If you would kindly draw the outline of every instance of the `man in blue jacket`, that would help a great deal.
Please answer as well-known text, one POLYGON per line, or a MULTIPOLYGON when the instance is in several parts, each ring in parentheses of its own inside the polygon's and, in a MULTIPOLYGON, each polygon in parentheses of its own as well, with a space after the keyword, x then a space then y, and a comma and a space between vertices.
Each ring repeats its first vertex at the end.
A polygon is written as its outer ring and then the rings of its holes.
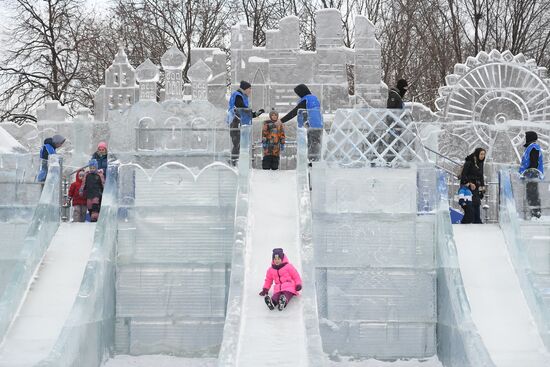
POLYGON ((252 123, 252 119, 259 116, 265 111, 261 109, 254 113, 250 108, 249 98, 251 95, 251 84, 245 81, 241 81, 238 89, 232 93, 229 102, 227 117, 227 122, 230 128, 230 135, 232 143, 231 160, 232 165, 236 166, 238 160, 240 148, 240 125, 249 125, 252 123))
POLYGON ((62 146, 65 141, 64 137, 60 135, 54 135, 53 137, 45 139, 42 147, 40 151, 41 167, 36 179, 39 182, 45 182, 47 174, 48 168, 48 159, 50 154, 56 154, 56 149, 62 146))
POLYGON ((298 115, 298 127, 304 127, 308 128, 307 136, 308 140, 308 158, 310 161, 316 161, 320 160, 323 128, 323 118, 319 99, 314 95, 311 92, 305 84, 299 84, 294 88, 294 92, 300 97, 300 99, 295 107, 283 117, 279 120, 284 123, 285 123, 298 115))
POLYGON ((528 205, 531 213, 531 217, 540 218, 541 214, 540 200, 538 188, 538 182, 544 177, 543 156, 540 145, 537 143, 538 137, 537 133, 533 131, 527 131, 525 135, 526 139, 526 143, 524 144, 525 150, 521 162, 519 170, 521 177, 527 180, 526 185, 526 193, 528 205))

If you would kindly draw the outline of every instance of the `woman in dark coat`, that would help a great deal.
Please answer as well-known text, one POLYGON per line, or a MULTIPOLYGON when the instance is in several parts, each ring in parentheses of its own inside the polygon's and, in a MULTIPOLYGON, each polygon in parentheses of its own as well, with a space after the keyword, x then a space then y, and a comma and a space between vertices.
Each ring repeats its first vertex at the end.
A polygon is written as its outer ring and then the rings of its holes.
POLYGON ((472 192, 473 213, 474 219, 473 223, 481 224, 481 211, 480 213, 481 202, 485 188, 484 177, 484 163, 486 152, 484 148, 476 148, 474 152, 466 157, 461 176, 461 186, 470 183, 470 187, 472 192))

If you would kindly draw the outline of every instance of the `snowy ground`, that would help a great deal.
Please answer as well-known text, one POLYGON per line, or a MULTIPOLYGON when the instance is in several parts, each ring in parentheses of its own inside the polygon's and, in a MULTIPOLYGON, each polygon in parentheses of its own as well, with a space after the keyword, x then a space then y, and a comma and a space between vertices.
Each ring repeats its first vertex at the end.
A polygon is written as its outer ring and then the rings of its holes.
MULTIPOLYGON (((213 359, 201 359, 181 358, 170 356, 160 355, 140 356, 138 357, 134 356, 120 355, 110 360, 102 367, 217 367, 217 360, 213 359)), ((425 359, 400 360, 392 362, 384 362, 371 359, 362 361, 342 361, 338 362, 332 361, 328 362, 328 367, 443 367, 436 357, 433 358, 425 359)), ((294 367, 301 367, 295 364, 294 367)), ((263 366, 263 364, 258 364, 258 366, 263 366)))
POLYGON ((498 225, 478 225, 474 224, 464 225, 453 225, 454 233, 461 271, 467 296, 471 307, 472 318, 490 355, 497 367, 516 367, 520 366, 539 367, 545 367, 550 366, 550 356, 544 346, 524 297, 517 277, 506 247, 504 238, 498 225))
POLYGON ((92 246, 95 224, 89 223, 62 223, 54 237, 51 244, 46 253, 34 280, 29 289, 19 313, 7 335, 5 340, 0 349, 0 367, 22 367, 33 366, 48 355, 56 340, 70 312, 79 289, 92 246))

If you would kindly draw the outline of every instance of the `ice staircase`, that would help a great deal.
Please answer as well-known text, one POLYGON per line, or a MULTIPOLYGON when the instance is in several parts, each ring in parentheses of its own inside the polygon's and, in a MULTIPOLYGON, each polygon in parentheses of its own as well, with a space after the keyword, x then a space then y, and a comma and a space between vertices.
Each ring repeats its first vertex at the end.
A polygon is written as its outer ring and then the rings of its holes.
POLYGON ((80 287, 86 264, 90 255, 96 226, 91 223, 62 223, 56 233, 38 269, 17 315, 12 324, 0 349, 0 367, 31 367, 48 355, 55 343, 71 309, 80 287))
POLYGON ((282 311, 267 309, 262 296, 258 295, 262 288, 267 269, 271 266, 272 249, 278 247, 283 248, 288 259, 300 273, 301 265, 299 242, 299 219, 297 193, 296 171, 269 171, 255 170, 251 172, 250 191, 249 239, 246 250, 244 292, 242 303, 242 316, 240 328, 236 365, 240 367, 271 366, 307 366, 306 328, 304 324, 302 300, 298 297, 293 298, 286 309, 282 311))
POLYGON ((550 365, 550 355, 546 350, 525 298, 507 249, 505 239, 499 225, 483 224, 485 225, 454 225, 453 229, 459 260, 461 273, 471 309, 473 320, 492 359, 497 367, 515 367, 520 366, 541 367, 550 365))

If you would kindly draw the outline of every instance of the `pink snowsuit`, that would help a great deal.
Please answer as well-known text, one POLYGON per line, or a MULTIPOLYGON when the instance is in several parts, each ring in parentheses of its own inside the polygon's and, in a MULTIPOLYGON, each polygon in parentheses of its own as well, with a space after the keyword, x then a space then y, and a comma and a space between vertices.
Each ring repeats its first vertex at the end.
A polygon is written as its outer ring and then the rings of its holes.
POLYGON ((272 260, 272 266, 267 270, 266 277, 263 288, 269 290, 273 282, 275 283, 274 290, 274 294, 285 292, 289 292, 295 295, 299 294, 295 286, 303 284, 300 276, 294 266, 288 262, 287 256, 284 257, 280 265, 278 267, 272 260))

